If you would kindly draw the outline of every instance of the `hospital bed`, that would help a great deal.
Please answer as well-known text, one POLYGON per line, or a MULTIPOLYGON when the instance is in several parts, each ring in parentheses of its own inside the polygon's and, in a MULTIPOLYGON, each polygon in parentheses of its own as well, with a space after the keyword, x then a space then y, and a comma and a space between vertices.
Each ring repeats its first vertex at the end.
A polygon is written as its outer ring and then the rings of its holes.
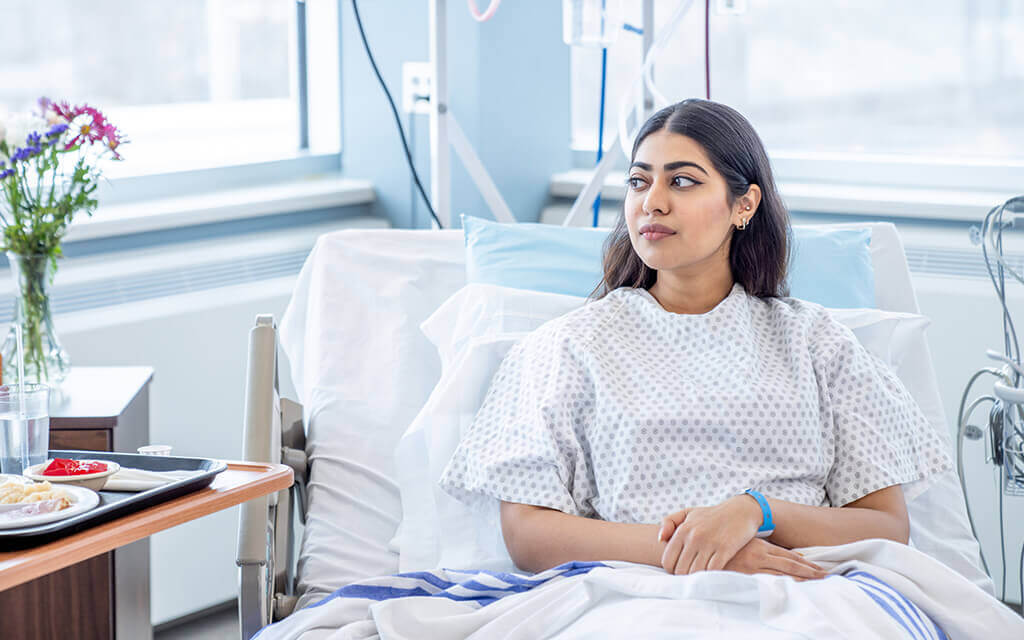
MULTIPOLYGON (((243 506, 238 534, 239 604, 243 638, 359 579, 397 573, 402 565, 394 536, 403 516, 393 453, 400 437, 428 399, 442 372, 436 348, 420 331, 420 324, 467 282, 462 231, 344 230, 321 236, 307 260, 280 328, 271 316, 259 316, 250 334, 244 438, 246 460, 287 463, 296 471, 294 488, 243 506), (278 351, 285 353, 301 404, 278 396, 278 351), (300 553, 293 558, 295 518, 306 524, 300 553)), ((952 470, 908 501, 913 545, 992 594, 992 583, 981 567, 979 549, 968 524, 961 487, 952 470)), ((870 228, 876 307, 882 311, 919 313, 902 245, 894 225, 885 223, 822 225, 826 228, 870 228)), ((897 338, 905 341, 896 372, 947 443, 949 433, 924 333, 897 338)))

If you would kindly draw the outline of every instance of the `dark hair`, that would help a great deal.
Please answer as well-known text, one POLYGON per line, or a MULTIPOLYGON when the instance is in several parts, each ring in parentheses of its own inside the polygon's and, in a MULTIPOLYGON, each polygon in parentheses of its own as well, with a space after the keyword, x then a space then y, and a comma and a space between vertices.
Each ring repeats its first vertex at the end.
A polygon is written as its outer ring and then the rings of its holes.
MULTIPOLYGON (((759 185, 762 197, 755 216, 751 218, 745 230, 732 232, 728 259, 733 277, 748 293, 763 298, 789 295, 786 279, 789 254, 789 216, 777 190, 763 144, 751 125, 741 114, 724 104, 698 99, 688 99, 662 109, 650 117, 637 134, 633 147, 631 161, 635 159, 638 147, 647 136, 664 129, 693 139, 704 149, 716 170, 723 176, 728 186, 730 206, 754 184, 759 185)), ((649 289, 656 281, 657 271, 644 264, 631 245, 624 210, 604 245, 603 278, 590 297, 599 298, 622 286, 649 289)))

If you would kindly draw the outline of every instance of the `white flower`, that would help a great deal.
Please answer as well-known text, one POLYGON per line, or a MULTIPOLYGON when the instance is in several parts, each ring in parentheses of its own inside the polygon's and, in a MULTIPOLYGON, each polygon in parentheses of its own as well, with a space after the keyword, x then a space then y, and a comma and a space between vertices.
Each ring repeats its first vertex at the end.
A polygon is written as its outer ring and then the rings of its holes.
POLYGON ((29 113, 19 113, 7 118, 6 123, 6 131, 4 136, 9 150, 13 153, 14 150, 25 146, 27 136, 34 132, 38 132, 43 135, 48 129, 46 121, 35 114, 29 113))

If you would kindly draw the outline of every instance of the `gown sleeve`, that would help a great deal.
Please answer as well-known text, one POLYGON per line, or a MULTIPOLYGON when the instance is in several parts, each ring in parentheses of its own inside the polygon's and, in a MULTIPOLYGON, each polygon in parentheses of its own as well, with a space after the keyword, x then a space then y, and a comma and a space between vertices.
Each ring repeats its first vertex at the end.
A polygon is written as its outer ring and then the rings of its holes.
POLYGON ((452 496, 471 506, 493 499, 557 509, 569 514, 590 517, 594 515, 592 501, 596 496, 596 485, 590 463, 589 449, 586 443, 586 426, 591 423, 595 404, 594 391, 587 371, 570 340, 555 327, 545 325, 527 336, 510 350, 493 378, 482 404, 466 431, 440 479, 440 486, 452 496))
POLYGON ((883 488, 929 478, 950 468, 952 464, 943 439, 896 375, 885 362, 865 349, 849 329, 825 313, 816 341, 825 387, 825 397, 830 409, 834 454, 833 463, 826 479, 825 489, 831 506, 842 506, 883 488))

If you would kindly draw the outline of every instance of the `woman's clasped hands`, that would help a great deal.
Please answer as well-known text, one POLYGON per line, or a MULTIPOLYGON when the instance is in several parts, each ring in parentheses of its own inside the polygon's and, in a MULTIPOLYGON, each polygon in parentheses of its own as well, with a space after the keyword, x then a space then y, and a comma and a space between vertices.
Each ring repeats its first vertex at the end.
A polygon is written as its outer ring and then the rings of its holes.
POLYGON ((687 508, 664 517, 659 534, 659 542, 667 542, 661 557, 661 566, 670 574, 689 574, 707 570, 725 570, 751 574, 760 573, 791 576, 798 580, 818 579, 826 576, 827 572, 798 553, 755 536, 763 518, 760 509, 752 498, 739 494, 715 506, 687 508))

